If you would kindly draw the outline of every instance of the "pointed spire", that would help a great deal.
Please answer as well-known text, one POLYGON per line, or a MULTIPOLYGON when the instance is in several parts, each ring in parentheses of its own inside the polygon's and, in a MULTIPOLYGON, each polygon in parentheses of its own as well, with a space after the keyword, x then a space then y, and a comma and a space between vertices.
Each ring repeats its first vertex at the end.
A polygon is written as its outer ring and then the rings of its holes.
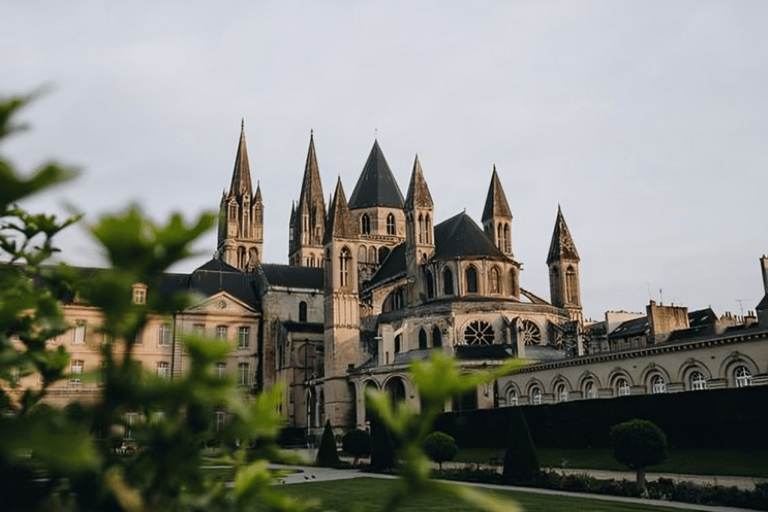
POLYGON ((253 204, 258 204, 262 203, 262 195, 259 182, 257 182, 257 189, 253 199, 253 204))
POLYGON ((427 208, 432 208, 434 205, 428 186, 424 177, 418 155, 416 155, 405 202, 405 210, 411 210, 415 206, 427 208))
POLYGON ((299 200, 298 211, 304 211, 316 214, 325 217, 325 205, 324 201, 321 181, 314 142, 313 134, 313 130, 311 130, 310 140, 300 195, 299 200))
POLYGON ((503 217, 512 218, 512 214, 505 194, 502 187, 495 165, 494 164, 491 182, 483 211, 482 222, 485 223, 485 221, 493 217, 503 217))
POLYGON ((399 208, 403 208, 403 196, 376 139, 367 160, 367 161, 350 198, 349 207, 353 209, 381 206, 399 208))
POLYGON ((559 205, 558 206, 558 211, 547 260, 547 264, 562 260, 581 261, 577 251, 572 237, 570 233, 559 205))
POLYGON ((235 162, 230 189, 229 196, 242 196, 247 194, 250 199, 252 192, 251 180, 244 128, 244 118, 241 122, 241 132, 235 162))
POLYGON ((356 235, 350 212, 340 177, 339 176, 333 198, 329 207, 328 218, 325 233, 324 243, 328 243, 334 238, 354 238, 356 235))

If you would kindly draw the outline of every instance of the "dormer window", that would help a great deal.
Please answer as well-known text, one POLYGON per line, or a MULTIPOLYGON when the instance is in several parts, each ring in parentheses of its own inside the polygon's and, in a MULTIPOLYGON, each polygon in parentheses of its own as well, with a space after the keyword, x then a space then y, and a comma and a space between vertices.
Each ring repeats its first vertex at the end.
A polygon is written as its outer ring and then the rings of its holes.
POLYGON ((147 285, 140 283, 135 283, 132 288, 132 303, 135 304, 142 305, 146 303, 147 285))

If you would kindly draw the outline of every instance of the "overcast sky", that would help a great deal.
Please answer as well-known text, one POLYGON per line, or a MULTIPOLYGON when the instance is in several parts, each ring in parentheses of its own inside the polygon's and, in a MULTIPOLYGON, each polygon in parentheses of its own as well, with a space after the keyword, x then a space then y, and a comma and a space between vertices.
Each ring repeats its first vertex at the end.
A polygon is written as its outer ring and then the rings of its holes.
MULTIPOLYGON (((85 213, 87 222, 136 202, 158 221, 179 210, 188 217, 215 208, 230 180, 242 117, 245 122, 252 178, 261 183, 265 206, 265 261, 286 264, 291 201, 298 198, 310 132, 313 128, 326 198, 339 176, 350 195, 376 136, 404 194, 416 152, 435 201, 435 219, 439 222, 465 209, 478 223, 495 163, 514 215, 514 256, 524 264, 521 286, 548 298, 546 257, 559 203, 581 255, 581 286, 585 317, 601 318, 605 310, 643 311, 650 297, 696 309, 712 305, 716 313, 752 310, 764 295, 758 259, 768 248, 765 224, 768 152, 768 3, 739 1, 495 1, 156 2, 5 0, 0 38, 0 94, 25 93, 46 85, 52 90, 22 113, 33 129, 1 148, 26 172, 50 157, 83 169, 76 182, 26 203, 29 209, 63 213, 68 203, 85 213)), ((80 226, 59 237, 65 260, 78 265, 104 265, 99 253, 80 226)), ((202 254, 177 270, 188 272, 209 258, 216 247, 213 231, 198 246, 202 254)))

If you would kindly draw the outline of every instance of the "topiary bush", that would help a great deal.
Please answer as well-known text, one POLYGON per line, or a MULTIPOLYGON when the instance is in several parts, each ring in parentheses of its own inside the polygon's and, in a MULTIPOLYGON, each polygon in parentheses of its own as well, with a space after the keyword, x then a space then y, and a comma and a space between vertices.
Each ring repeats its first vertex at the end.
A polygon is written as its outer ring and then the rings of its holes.
POLYGON ((332 428, 331 429, 330 421, 327 421, 325 427, 316 459, 316 464, 321 467, 335 467, 340 465, 340 460, 338 456, 337 448, 332 428))
POLYGON ((434 431, 425 438, 423 447, 425 453, 433 462, 437 462, 441 471, 442 469, 442 463, 453 459, 456 455, 458 450, 454 438, 449 435, 438 431, 434 431))
POLYGON ((663 462, 667 457, 667 441, 666 436, 660 428, 648 420, 634 419, 614 426, 609 433, 614 449, 614 458, 620 463, 635 471, 637 475, 637 485, 640 490, 645 490, 645 468, 663 462))
POLYGON ((503 476, 506 481, 531 481, 536 477, 539 471, 539 464, 537 455, 522 409, 518 407, 512 407, 510 414, 510 424, 506 451, 504 461, 503 476))
POLYGON ((357 464, 359 458, 369 456, 371 452, 371 437, 368 432, 358 429, 354 429, 347 432, 342 439, 342 449, 354 457, 354 461, 353 464, 357 464))

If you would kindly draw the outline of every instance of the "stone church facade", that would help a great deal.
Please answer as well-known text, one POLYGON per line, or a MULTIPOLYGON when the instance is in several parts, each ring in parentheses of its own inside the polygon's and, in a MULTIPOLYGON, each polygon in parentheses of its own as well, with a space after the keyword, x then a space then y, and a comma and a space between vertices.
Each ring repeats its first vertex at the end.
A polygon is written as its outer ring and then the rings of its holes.
MULTIPOLYGON (((242 126, 230 186, 221 197, 217 246, 214 258, 189 274, 167 274, 162 291, 193 291, 201 298, 196 305, 169 318, 154 318, 146 325, 136 355, 148 367, 169 378, 185 372, 187 361, 180 339, 189 332, 230 340, 233 352, 216 366, 217 374, 233 376, 245 390, 256 391, 284 382, 283 410, 290 426, 315 434, 328 419, 338 430, 365 425, 364 389, 380 388, 419 407, 419 397, 407 374, 408 364, 437 350, 452 354, 467 373, 518 356, 533 361, 519 372, 445 404, 445 410, 485 408, 624 396, 630 394, 690 391, 768 383, 768 295, 757 305, 757 315, 744 318, 718 317, 710 310, 689 313, 686 308, 649 304, 645 314, 606 312, 605 322, 585 323, 582 313, 578 251, 561 209, 557 209, 549 251, 541 251, 549 269, 549 301, 524 287, 514 252, 513 216, 496 169, 492 170, 480 226, 463 211, 437 224, 427 176, 416 156, 404 198, 377 140, 348 199, 339 177, 329 204, 325 203, 313 134, 310 140, 299 196, 290 213, 288 265, 262 262, 264 210, 260 188, 253 190, 244 130, 242 126)), ((65 310, 73 329, 56 340, 72 353, 72 380, 54 385, 50 401, 61 406, 75 399, 88 400, 99 394, 98 384, 80 382, 76 375, 98 366, 100 312, 82 304, 66 303, 65 310)), ((140 301, 153 291, 137 282, 132 300, 140 301)), ((760 260, 765 288, 768 293, 768 257, 760 260)), ((36 386, 32 375, 21 386, 36 386)))

